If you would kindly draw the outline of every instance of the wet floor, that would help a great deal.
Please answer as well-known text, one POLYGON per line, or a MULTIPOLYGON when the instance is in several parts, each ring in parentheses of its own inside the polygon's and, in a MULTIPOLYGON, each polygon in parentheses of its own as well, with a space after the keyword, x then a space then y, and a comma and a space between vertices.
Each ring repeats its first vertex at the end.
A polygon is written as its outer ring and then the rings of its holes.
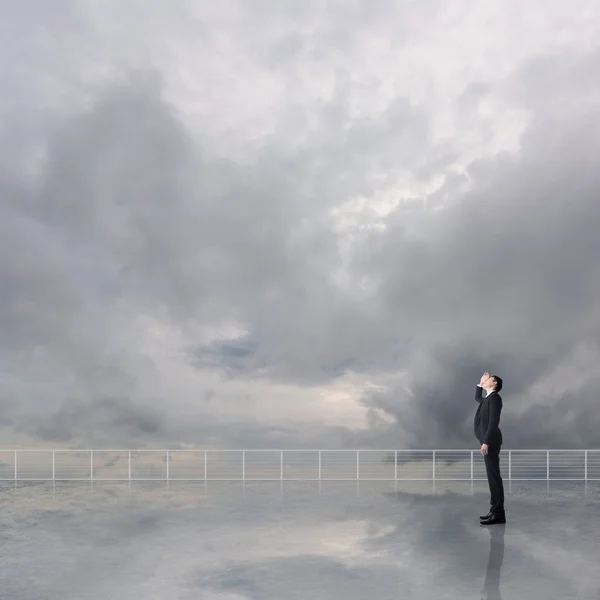
POLYGON ((600 483, 512 482, 506 491, 507 525, 480 527, 478 515, 486 513, 489 494, 486 483, 360 483, 325 482, 245 483, 85 483, 57 484, 7 484, 0 488, 0 597, 15 600, 132 600, 197 600, 414 599, 600 599, 600 570, 598 564, 600 537, 600 483))

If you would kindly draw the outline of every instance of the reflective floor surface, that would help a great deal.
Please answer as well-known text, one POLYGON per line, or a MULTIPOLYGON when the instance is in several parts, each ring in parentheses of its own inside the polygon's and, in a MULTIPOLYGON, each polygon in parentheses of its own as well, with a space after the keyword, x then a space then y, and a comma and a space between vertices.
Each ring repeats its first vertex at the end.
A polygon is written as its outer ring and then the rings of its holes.
POLYGON ((447 599, 600 599, 600 484, 543 482, 506 483, 506 525, 480 527, 478 516, 487 512, 489 493, 486 483, 374 482, 348 483, 336 482, 234 483, 124 483, 6 484, 0 488, 0 597, 13 600, 154 600, 204 600, 447 599))

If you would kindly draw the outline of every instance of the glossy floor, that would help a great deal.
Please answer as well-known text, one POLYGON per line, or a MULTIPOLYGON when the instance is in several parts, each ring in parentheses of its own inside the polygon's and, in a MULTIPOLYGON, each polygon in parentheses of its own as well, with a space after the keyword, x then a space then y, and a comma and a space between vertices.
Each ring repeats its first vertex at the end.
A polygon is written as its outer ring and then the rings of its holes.
POLYGON ((600 541, 600 488, 599 484, 528 482, 512 482, 506 489, 507 525, 480 527, 478 515, 486 513, 489 494, 486 483, 360 483, 251 483, 212 483, 207 484, 32 484, 6 485, 0 489, 0 588, 3 598, 14 600, 126 600, 195 600, 416 599, 600 599, 598 552, 600 541))

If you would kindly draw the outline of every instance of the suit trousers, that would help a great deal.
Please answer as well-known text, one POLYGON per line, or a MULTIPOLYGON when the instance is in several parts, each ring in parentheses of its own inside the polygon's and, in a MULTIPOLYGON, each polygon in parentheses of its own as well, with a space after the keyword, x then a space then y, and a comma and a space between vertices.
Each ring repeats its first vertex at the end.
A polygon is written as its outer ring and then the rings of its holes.
POLYGON ((500 471, 500 446, 489 446, 488 448, 488 452, 484 457, 485 464, 490 493, 490 509, 493 514, 504 514, 504 491, 503 482, 500 471))

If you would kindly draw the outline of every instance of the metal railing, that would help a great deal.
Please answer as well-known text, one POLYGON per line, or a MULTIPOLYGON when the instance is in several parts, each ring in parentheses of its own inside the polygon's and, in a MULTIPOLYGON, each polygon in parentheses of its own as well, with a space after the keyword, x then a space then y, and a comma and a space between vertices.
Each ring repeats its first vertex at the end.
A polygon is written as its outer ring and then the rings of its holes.
MULTIPOLYGON (((484 461, 478 450, 344 450, 289 450, 242 450, 146 449, 118 450, 96 449, 16 449, 0 451, 0 481, 305 481, 485 481, 486 477, 484 461)), ((600 481, 600 450, 525 450, 507 449, 500 453, 501 474, 509 481, 539 480, 556 481, 600 481)))

